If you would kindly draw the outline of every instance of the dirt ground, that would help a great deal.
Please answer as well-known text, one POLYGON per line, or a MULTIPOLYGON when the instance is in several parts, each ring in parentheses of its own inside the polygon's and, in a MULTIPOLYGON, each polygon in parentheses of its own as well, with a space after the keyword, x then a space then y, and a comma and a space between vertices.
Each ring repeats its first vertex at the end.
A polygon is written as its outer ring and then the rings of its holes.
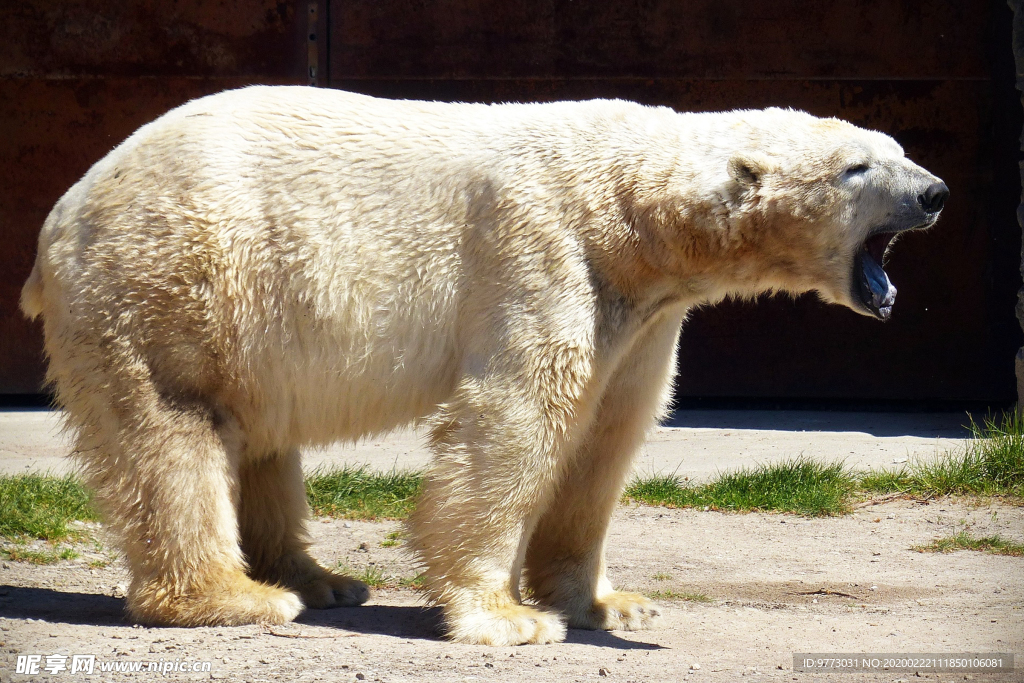
MULTIPOLYGON (((994 534, 1024 542, 1024 508, 995 503, 976 505, 954 500, 891 501, 861 505, 853 515, 826 520, 773 514, 735 514, 629 506, 617 511, 609 542, 609 572, 617 585, 654 595, 662 606, 662 618, 656 629, 635 633, 571 631, 565 644, 495 648, 452 644, 440 639, 439 611, 423 607, 420 593, 408 587, 377 589, 365 607, 305 612, 295 624, 280 627, 194 628, 144 628, 128 625, 121 616, 127 575, 118 561, 97 567, 112 556, 107 546, 82 546, 80 559, 42 567, 7 561, 0 573, 0 680, 137 681, 163 678, 155 673, 97 673, 101 662, 210 662, 210 672, 168 674, 167 680, 290 681, 675 681, 794 680, 801 681, 910 680, 915 674, 804 674, 793 671, 793 652, 927 653, 1009 652, 1024 660, 1024 559, 965 551, 948 554, 919 553, 910 548, 967 528, 975 535, 994 534), (16 655, 54 655, 95 654, 95 674, 16 675, 16 655)), ((400 547, 382 547, 399 524, 317 519, 312 525, 315 554, 324 562, 361 572, 368 568, 394 579, 415 577, 415 566, 400 547)), ((932 680, 1024 680, 1023 660, 1012 674, 922 674, 932 680)))

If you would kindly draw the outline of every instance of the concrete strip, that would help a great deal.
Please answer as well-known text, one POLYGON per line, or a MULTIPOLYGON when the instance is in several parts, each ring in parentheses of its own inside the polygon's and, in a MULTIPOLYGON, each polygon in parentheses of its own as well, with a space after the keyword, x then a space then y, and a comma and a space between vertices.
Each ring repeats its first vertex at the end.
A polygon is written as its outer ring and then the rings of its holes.
MULTIPOLYGON (((697 481, 707 479, 718 472, 801 456, 823 461, 844 461, 849 468, 861 469, 893 467, 909 459, 930 459, 961 444, 967 433, 962 425, 967 421, 964 413, 845 413, 806 411, 712 411, 678 411, 667 425, 654 430, 643 448, 635 469, 639 474, 674 474, 697 481)), ((0 412, 0 473, 46 472, 61 473, 71 470, 69 439, 60 432, 59 413, 45 410, 16 410, 0 412)), ((430 457, 423 430, 401 430, 383 438, 305 451, 304 468, 308 471, 321 467, 364 466, 380 471, 426 468, 430 457)))

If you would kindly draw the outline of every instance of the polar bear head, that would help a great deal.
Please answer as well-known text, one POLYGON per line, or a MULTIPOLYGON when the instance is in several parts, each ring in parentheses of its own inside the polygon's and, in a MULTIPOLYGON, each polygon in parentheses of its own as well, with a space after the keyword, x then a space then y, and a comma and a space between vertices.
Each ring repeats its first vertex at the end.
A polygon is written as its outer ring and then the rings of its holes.
POLYGON ((835 119, 822 119, 792 110, 770 109, 756 112, 737 112, 729 138, 741 142, 728 150, 724 165, 728 176, 722 194, 728 207, 728 228, 732 248, 750 256, 742 269, 749 281, 757 280, 758 288, 797 293, 815 290, 827 301, 844 305, 859 313, 885 320, 891 315, 896 290, 883 269, 885 256, 895 239, 904 232, 927 228, 935 223, 949 192, 943 181, 907 159, 902 148, 891 137, 835 119))

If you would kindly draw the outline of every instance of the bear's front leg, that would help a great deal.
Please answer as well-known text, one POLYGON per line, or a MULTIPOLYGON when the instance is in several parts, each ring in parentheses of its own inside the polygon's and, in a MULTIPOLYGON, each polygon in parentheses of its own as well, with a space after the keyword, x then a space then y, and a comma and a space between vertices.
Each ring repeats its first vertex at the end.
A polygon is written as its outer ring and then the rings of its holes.
POLYGON ((651 626, 660 614, 656 604, 640 594, 615 590, 606 575, 605 542, 608 525, 637 451, 668 401, 675 368, 675 349, 681 322, 678 316, 664 315, 649 322, 609 381, 591 430, 578 449, 555 494, 556 504, 540 519, 530 541, 526 557, 526 581, 537 601, 564 614, 570 627, 597 630, 638 630, 651 626))
POLYGON ((424 576, 430 596, 443 606, 448 636, 458 642, 498 645, 559 642, 565 638, 565 623, 556 611, 522 604, 519 583, 527 542, 539 516, 547 509, 564 466, 591 408, 584 398, 589 359, 575 346, 556 356, 521 354, 539 364, 520 368, 515 372, 484 372, 463 377, 453 396, 434 419, 432 447, 436 455, 415 510, 408 522, 411 544, 425 566, 424 576), (536 378, 536 382, 524 381, 524 376, 536 378))
MULTIPOLYGON (((432 598, 443 606, 448 637, 458 642, 494 645, 560 642, 566 635, 562 618, 555 612, 521 604, 519 582, 525 543, 541 511, 548 505, 558 470, 557 457, 552 455, 558 439, 537 423, 530 429, 518 429, 513 416, 499 418, 500 408, 467 405, 471 402, 464 399, 462 409, 445 412, 434 429, 432 443, 436 456, 408 525, 411 544, 424 564, 426 586, 432 598)), ((521 403, 515 407, 525 413, 521 403)))

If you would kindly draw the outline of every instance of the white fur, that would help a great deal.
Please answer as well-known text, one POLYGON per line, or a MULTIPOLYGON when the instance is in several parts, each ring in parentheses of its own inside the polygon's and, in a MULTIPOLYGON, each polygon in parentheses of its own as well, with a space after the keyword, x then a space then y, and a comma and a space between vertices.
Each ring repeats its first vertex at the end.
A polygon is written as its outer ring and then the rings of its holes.
POLYGON ((41 232, 38 261, 22 297, 27 314, 43 314, 51 378, 80 436, 77 454, 123 540, 134 577, 128 607, 135 619, 156 623, 237 623, 288 620, 297 612, 296 594, 312 607, 357 603, 367 596, 360 583, 327 573, 308 557, 298 447, 363 437, 429 418, 436 459, 410 528, 433 597, 444 605, 452 638, 494 644, 560 641, 566 627, 642 628, 658 613, 643 596, 615 592, 604 573, 605 530, 634 453, 668 403, 679 326, 691 306, 772 290, 819 292, 827 300, 849 305, 853 253, 900 193, 925 176, 887 136, 785 110, 685 114, 618 101, 495 106, 388 101, 335 91, 288 87, 253 87, 192 101, 144 127, 93 167, 57 204, 41 232), (844 179, 841 169, 862 158, 874 164, 870 178, 844 179), (543 610, 520 604, 521 570, 543 610))

